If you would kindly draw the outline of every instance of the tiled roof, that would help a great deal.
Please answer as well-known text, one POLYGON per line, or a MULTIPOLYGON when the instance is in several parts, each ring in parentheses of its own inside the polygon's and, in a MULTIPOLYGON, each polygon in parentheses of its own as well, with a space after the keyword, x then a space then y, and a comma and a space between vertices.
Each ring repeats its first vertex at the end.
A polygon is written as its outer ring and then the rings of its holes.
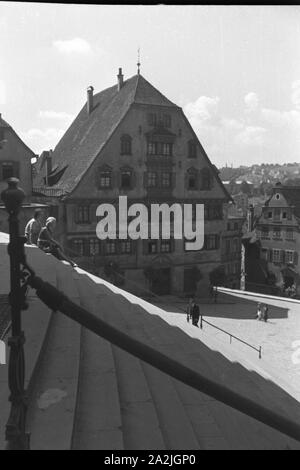
MULTIPOLYGON (((86 104, 83 107, 71 125, 57 145, 52 155, 52 166, 58 165, 58 170, 67 165, 66 170, 57 184, 52 187, 64 189, 65 192, 71 192, 76 186, 85 172, 90 166, 101 150, 113 132, 124 117, 132 104, 137 103, 173 107, 177 106, 165 97, 146 80, 140 75, 136 75, 125 81, 120 91, 116 85, 94 95, 93 102, 93 109, 90 115, 87 115, 86 104)), ((34 182, 35 187, 43 185, 44 170, 39 172, 34 182)), ((37 167, 37 171, 43 167, 42 162, 37 167)))

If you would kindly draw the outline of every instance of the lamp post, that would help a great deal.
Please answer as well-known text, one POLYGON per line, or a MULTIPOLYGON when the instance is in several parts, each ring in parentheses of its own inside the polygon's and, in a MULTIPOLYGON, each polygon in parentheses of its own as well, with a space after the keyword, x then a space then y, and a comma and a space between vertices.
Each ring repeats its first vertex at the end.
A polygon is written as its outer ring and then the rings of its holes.
POLYGON ((20 237, 18 215, 22 203, 25 197, 24 191, 18 187, 18 178, 10 178, 8 181, 8 188, 1 193, 1 198, 9 215, 8 219, 9 225, 9 238, 8 252, 10 259, 10 284, 11 288, 9 296, 9 300, 11 308, 12 337, 7 341, 10 348, 9 364, 8 368, 11 409, 9 418, 6 427, 6 440, 8 441, 7 448, 10 450, 24 450, 29 448, 29 437, 25 431, 25 423, 27 407, 26 393, 24 389, 25 373, 24 348, 25 337, 21 327, 21 310, 26 308, 24 290, 21 285, 22 276, 21 269, 21 264, 24 260, 24 247, 25 237, 20 237))

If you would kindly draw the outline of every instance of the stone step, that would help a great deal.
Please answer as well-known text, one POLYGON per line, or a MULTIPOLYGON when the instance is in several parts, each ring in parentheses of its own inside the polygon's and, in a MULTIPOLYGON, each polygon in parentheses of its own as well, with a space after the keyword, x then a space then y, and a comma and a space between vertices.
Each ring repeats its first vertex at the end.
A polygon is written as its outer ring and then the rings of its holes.
MULTIPOLYGON (((118 387, 115 363, 110 343, 91 332, 83 328, 82 335, 80 370, 78 393, 78 401, 76 409, 76 418, 74 427, 72 449, 89 449, 122 450, 124 446, 118 387)), ((84 274, 77 273, 72 275, 77 284, 81 305, 95 315, 99 314, 99 307, 88 277, 84 274)))
MULTIPOLYGON (((22 312, 22 329, 25 335, 25 343, 24 347, 25 357, 25 387, 27 391, 29 399, 30 399, 36 376, 38 372, 39 366, 45 350, 45 346, 50 328, 51 317, 52 313, 47 306, 40 301, 33 290, 29 289, 27 299, 29 305, 29 309, 22 312)), ((8 364, 0 366, 0 428, 2 431, 0 435, 0 449, 2 450, 6 447, 5 434, 5 426, 9 416, 11 404, 8 399, 10 393, 8 383, 8 364)), ((27 260, 38 274, 41 270, 43 277, 48 283, 56 284, 56 279, 55 271, 53 268, 52 258, 45 255, 39 250, 27 246, 26 251, 27 260), (38 255, 42 255, 41 259, 38 255)), ((5 340, 6 346, 11 333, 8 334, 5 340)), ((6 347, 7 355, 7 363, 9 354, 8 346, 6 347)))
MULTIPOLYGON (((78 385, 80 341, 80 326, 70 319, 59 313, 54 313, 52 319, 49 334, 33 389, 28 412, 28 427, 31 433, 31 448, 37 450, 69 450, 71 445, 78 385)), ((75 284, 72 280, 72 267, 55 260, 57 288, 61 290, 75 302, 79 304, 79 296, 75 284)))

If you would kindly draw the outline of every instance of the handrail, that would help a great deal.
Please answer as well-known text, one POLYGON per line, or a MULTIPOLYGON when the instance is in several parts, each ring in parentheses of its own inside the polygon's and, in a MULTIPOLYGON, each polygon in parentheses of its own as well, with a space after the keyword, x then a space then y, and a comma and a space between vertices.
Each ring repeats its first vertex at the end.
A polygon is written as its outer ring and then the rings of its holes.
MULTIPOLYGON (((200 326, 201 330, 204 322, 217 329, 228 335, 230 338, 230 345, 231 343, 231 339, 233 338, 242 343, 248 346, 253 349, 259 353, 259 359, 261 359, 262 355, 262 347, 257 348, 254 346, 241 339, 234 335, 220 328, 204 319, 202 313, 200 316, 201 321, 200 322, 200 326)), ((150 294, 154 297, 161 301, 161 297, 156 294, 152 291, 142 286, 136 282, 132 280, 127 278, 120 273, 117 273, 119 277, 120 277, 129 282, 137 286, 142 290, 150 294)), ((187 310, 177 306, 178 310, 182 311, 183 313, 187 314, 187 310)), ((76 251, 67 249, 66 251, 69 251, 76 255, 76 251)), ((217 293, 217 289, 215 286, 214 288, 217 293)))
POLYGON ((35 289, 38 297, 50 308, 54 311, 59 311, 80 324, 94 333, 154 367, 189 386, 204 393, 225 404, 283 433, 300 442, 300 425, 277 413, 267 409, 258 403, 241 395, 218 383, 203 376, 197 372, 147 345, 133 338, 112 326, 71 301, 61 292, 50 284, 35 276, 31 276, 28 280, 28 284, 35 289))
POLYGON ((232 338, 233 338, 242 343, 248 346, 253 349, 259 353, 259 359, 261 359, 262 355, 262 348, 261 346, 258 348, 232 334, 217 326, 211 323, 204 319, 202 313, 200 316, 200 328, 203 329, 203 322, 206 323, 216 329, 230 336, 230 345, 231 343, 232 338))

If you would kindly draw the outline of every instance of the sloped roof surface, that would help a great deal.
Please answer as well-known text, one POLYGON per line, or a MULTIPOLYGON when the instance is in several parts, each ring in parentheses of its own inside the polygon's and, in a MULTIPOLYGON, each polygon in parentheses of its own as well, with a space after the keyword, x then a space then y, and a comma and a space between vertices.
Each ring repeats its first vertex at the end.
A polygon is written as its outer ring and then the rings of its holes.
MULTIPOLYGON (((84 173, 99 153, 110 136, 127 112, 132 103, 145 104, 149 104, 163 106, 177 106, 165 97, 140 75, 136 75, 125 81, 120 91, 116 85, 94 95, 93 110, 88 116, 85 104, 71 125, 57 145, 52 155, 52 165, 58 165, 58 169, 67 165, 67 168, 60 180, 54 187, 63 189, 67 192, 71 192, 81 178, 84 173)), ((43 171, 39 171, 43 165, 37 167, 38 174, 34 182, 35 186, 43 185, 43 171)))

